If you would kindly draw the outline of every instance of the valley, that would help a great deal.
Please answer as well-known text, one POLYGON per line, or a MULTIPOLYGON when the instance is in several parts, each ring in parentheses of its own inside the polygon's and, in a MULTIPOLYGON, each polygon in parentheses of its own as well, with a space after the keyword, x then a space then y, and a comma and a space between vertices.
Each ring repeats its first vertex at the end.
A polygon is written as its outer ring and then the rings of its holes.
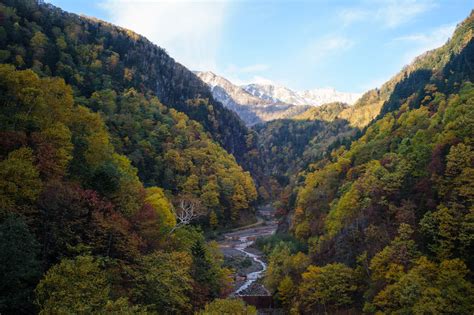
MULTIPOLYGON (((257 215, 260 219, 258 223, 254 224, 249 227, 243 227, 239 228, 235 231, 228 232, 223 235, 224 240, 218 243, 224 254, 224 259, 228 259, 231 261, 238 261, 242 266, 242 261, 251 260, 250 266, 242 268, 237 268, 236 273, 236 282, 231 296, 243 296, 241 295, 253 296, 270 295, 267 289, 256 281, 261 280, 267 267, 266 260, 262 252, 252 246, 257 238, 269 236, 273 235, 276 231, 278 226, 277 222, 274 218, 274 208, 268 211, 263 215, 257 209, 257 215)), ((265 206, 261 208, 267 208, 272 206, 265 206)))
MULTIPOLYGON (((0 314, 256 314, 269 307, 285 314, 474 314, 474 10, 458 23, 449 39, 440 47, 424 52, 379 87, 361 94, 341 92, 331 88, 296 91, 270 82, 238 85, 210 71, 191 71, 143 35, 99 19, 67 12, 49 2, 33 0, 5 0, 0 2, 0 279, 0 314)), ((390 45, 409 42, 413 37, 398 37, 390 45)), ((234 70, 250 78, 248 67, 234 70)), ((325 45, 312 54, 321 59, 325 45)), ((376 49, 370 49, 372 54, 383 55, 376 49)), ((268 69, 261 64, 249 68, 268 69)))

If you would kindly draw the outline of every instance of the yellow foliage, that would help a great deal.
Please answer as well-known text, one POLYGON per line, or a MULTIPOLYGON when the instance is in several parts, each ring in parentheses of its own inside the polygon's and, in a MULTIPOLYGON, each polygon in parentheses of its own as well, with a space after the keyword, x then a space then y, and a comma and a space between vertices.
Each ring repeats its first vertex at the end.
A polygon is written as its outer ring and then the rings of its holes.
POLYGON ((172 206, 170 202, 165 195, 162 189, 158 187, 150 187, 146 189, 146 196, 145 201, 151 205, 152 205, 159 217, 162 223, 169 228, 171 228, 176 225, 176 221, 175 217, 172 212, 172 206))

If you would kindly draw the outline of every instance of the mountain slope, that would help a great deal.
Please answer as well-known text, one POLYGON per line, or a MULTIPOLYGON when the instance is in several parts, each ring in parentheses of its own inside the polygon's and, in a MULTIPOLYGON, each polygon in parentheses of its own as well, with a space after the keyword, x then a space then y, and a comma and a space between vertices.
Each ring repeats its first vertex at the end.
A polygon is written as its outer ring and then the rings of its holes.
POLYGON ((254 204, 257 194, 252 178, 212 136, 237 150, 239 142, 246 146, 250 134, 235 114, 213 100, 206 86, 195 75, 175 62, 160 49, 133 33, 102 22, 67 13, 39 1, 23 1, 0 2, 0 270, 0 312, 7 314, 27 314, 46 313, 189 314, 202 309, 207 302, 226 294, 230 286, 229 274, 216 247, 206 242, 203 230, 210 234, 225 228, 245 224, 254 219, 254 204), (200 120, 202 124, 174 108, 163 105, 156 95, 200 120))
POLYGON ((311 107, 306 111, 294 117, 294 119, 299 120, 315 120, 332 121, 338 118, 341 113, 350 107, 345 103, 337 102, 332 103, 328 103, 317 107, 311 107))
POLYGON ((1 38, 3 50, 2 61, 14 64, 21 68, 32 68, 41 75, 52 75, 62 77, 85 97, 89 97, 95 90, 112 89, 119 92, 131 87, 142 93, 151 93, 157 96, 164 105, 185 113, 191 118, 201 123, 207 132, 229 152, 233 154, 240 163, 244 162, 246 154, 251 148, 247 148, 246 138, 249 132, 237 115, 215 100, 206 85, 196 75, 174 60, 162 49, 136 33, 93 18, 89 18, 65 12, 49 4, 38 5, 35 0, 9 0, 1 2, 5 5, 15 6, 17 12, 13 15, 8 11, 4 19, 10 22, 3 25, 6 36, 1 38), (24 50, 18 50, 17 47, 28 47, 24 50), (40 19, 35 16, 40 15, 40 19))
POLYGON ((346 149, 342 148, 334 152, 329 161, 315 165, 315 169, 308 169, 304 184, 297 192, 291 231, 294 236, 309 247, 308 257, 302 253, 291 254, 291 244, 277 246, 270 257, 266 283, 270 284, 288 309, 305 313, 333 312, 396 313, 414 313, 453 312, 467 315, 474 311, 472 272, 474 268, 472 235, 474 179, 474 85, 474 12, 458 26, 452 38, 442 47, 422 55, 381 88, 365 95, 353 108, 362 108, 368 104, 375 104, 381 111, 376 121, 369 124, 363 135, 346 149), (310 295, 326 296, 335 285, 339 288, 335 297, 316 299, 310 295), (345 303, 340 300, 341 293, 346 297, 345 303), (288 266, 283 272, 280 266, 288 266))
POLYGON ((243 85, 243 89, 249 93, 262 99, 274 102, 282 102, 297 105, 305 105, 316 106, 333 102, 342 102, 351 105, 355 103, 360 98, 361 94, 355 93, 351 93, 339 92, 332 88, 322 88, 310 90, 306 90, 301 92, 292 90, 286 87, 270 84, 254 84, 243 85))
POLYGON ((303 112, 310 107, 306 106, 297 106, 277 101, 270 100, 254 96, 249 93, 241 87, 233 84, 226 79, 211 72, 196 72, 197 76, 209 86, 215 99, 219 101, 227 107, 237 113, 242 120, 249 126, 276 119, 289 118, 303 112))

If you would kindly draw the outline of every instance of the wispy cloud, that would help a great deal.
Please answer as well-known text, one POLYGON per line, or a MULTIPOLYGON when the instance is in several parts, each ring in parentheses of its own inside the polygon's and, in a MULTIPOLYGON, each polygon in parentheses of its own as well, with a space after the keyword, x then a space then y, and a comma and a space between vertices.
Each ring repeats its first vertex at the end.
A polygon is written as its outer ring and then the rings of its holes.
POLYGON ((354 45, 354 42, 350 39, 344 36, 335 35, 333 36, 329 35, 322 38, 317 39, 309 42, 307 46, 303 50, 304 58, 313 64, 319 63, 323 61, 327 58, 333 56, 349 49, 354 45))
POLYGON ((396 0, 388 1, 386 6, 382 8, 377 12, 378 18, 384 21, 386 26, 390 28, 396 27, 409 21, 410 21, 417 16, 435 7, 435 4, 431 1, 426 1, 406 0, 402 1, 396 0))
POLYGON ((387 28, 394 28, 409 22, 418 16, 436 7, 436 3, 431 0, 369 0, 364 2, 359 6, 342 9, 339 14, 339 17, 343 24, 343 25, 347 26, 357 22, 363 22, 374 21, 387 28))
POLYGON ((450 24, 448 25, 444 25, 431 30, 425 33, 416 33, 398 37, 393 40, 391 44, 396 44, 402 42, 408 42, 413 48, 407 52, 404 56, 403 61, 406 64, 410 62, 417 56, 421 54, 426 51, 439 47, 445 43, 450 37, 453 33, 455 29, 456 25, 454 24, 450 24))
POLYGON ((138 1, 128 0, 103 0, 101 5, 108 13, 112 22, 119 25, 133 30, 145 36, 153 42, 164 48, 178 61, 192 69, 199 70, 216 70, 217 53, 220 45, 222 32, 229 9, 228 1, 220 0, 209 1, 187 0, 142 0, 138 1))
POLYGON ((339 13, 339 17, 341 20, 344 26, 347 26, 353 24, 353 23, 362 21, 368 18, 370 14, 370 10, 359 8, 344 8, 346 9, 342 9, 339 13))

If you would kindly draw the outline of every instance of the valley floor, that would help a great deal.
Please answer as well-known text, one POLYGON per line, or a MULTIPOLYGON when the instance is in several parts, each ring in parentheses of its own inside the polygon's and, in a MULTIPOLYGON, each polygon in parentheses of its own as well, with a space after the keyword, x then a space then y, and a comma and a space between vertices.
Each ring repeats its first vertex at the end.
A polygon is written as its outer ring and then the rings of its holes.
POLYGON ((262 278, 267 267, 263 253, 251 246, 258 237, 267 236, 275 233, 277 227, 277 223, 273 218, 273 211, 269 211, 268 206, 264 206, 259 209, 258 213, 259 217, 258 224, 253 224, 246 228, 241 228, 235 231, 224 234, 224 240, 219 242, 220 247, 225 257, 225 261, 235 269, 235 281, 233 295, 238 296, 255 296, 270 295, 268 291, 259 280, 262 278))

